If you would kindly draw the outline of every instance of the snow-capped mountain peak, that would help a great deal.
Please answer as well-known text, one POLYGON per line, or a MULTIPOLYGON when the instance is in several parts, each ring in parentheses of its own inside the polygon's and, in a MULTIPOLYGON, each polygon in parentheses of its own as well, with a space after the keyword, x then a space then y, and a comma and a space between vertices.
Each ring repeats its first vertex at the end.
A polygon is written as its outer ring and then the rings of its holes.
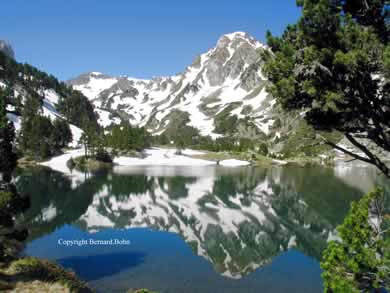
POLYGON ((273 102, 265 90, 266 81, 261 72, 261 50, 267 50, 267 47, 245 32, 235 32, 226 34, 219 38, 215 47, 200 55, 180 74, 169 77, 159 77, 148 80, 132 78, 124 76, 118 77, 113 77, 97 72, 86 73, 67 82, 88 97, 95 105, 100 116, 99 121, 104 127, 124 119, 135 125, 144 126, 154 134, 159 134, 166 131, 175 123, 184 123, 199 130, 200 134, 214 136, 225 135, 225 130, 218 126, 220 120, 230 116, 237 120, 237 129, 233 130, 240 136, 267 135, 273 122, 272 113, 273 102))

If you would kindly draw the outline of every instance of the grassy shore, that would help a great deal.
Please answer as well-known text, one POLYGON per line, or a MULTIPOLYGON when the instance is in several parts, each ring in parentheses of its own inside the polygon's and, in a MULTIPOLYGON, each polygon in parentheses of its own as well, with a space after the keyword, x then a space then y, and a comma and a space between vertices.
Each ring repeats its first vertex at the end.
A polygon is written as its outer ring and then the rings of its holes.
POLYGON ((219 161, 223 160, 232 159, 242 160, 250 162, 253 166, 263 166, 265 167, 277 164, 291 164, 298 165, 302 167, 316 165, 331 165, 333 162, 333 157, 324 158, 317 156, 304 156, 284 158, 280 158, 276 159, 258 154, 251 153, 247 152, 217 152, 203 151, 206 153, 202 155, 194 155, 190 157, 201 159, 213 161, 219 161))
POLYGON ((81 171, 86 171, 84 170, 92 171, 101 169, 106 168, 110 168, 114 165, 113 164, 112 162, 105 162, 91 158, 86 158, 85 156, 81 156, 81 157, 74 158, 68 161, 67 164, 70 169, 74 168, 81 171))
MULTIPOLYGON (((76 274, 63 268, 55 263, 49 261, 31 257, 18 259, 6 265, 0 265, 0 292, 18 292, 41 293, 51 293, 55 292, 70 293, 93 293, 95 291, 87 285, 87 283, 79 279, 76 274)), ((157 293, 157 292, 146 289, 129 289, 126 293, 157 293)))
POLYGON ((44 260, 31 257, 27 257, 16 260, 6 265, 2 265, 0 268, 0 291, 9 292, 37 292, 41 293, 48 292, 61 292, 84 293, 89 293, 94 292, 86 283, 82 281, 72 272, 66 270, 55 263, 44 260))

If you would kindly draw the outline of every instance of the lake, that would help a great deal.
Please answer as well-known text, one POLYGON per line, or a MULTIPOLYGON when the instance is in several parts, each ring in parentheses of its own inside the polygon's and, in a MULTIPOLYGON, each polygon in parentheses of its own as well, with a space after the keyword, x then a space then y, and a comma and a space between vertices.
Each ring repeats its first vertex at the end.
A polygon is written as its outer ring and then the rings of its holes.
POLYGON ((307 167, 289 166, 224 168, 216 166, 204 167, 146 167, 130 168, 122 167, 85 174, 77 173, 71 177, 44 167, 18 170, 15 180, 21 193, 30 194, 32 206, 17 222, 31 231, 23 254, 54 260, 74 271, 99 292, 124 292, 132 288, 147 288, 162 292, 189 293, 202 292, 300 292, 322 292, 321 270, 319 264, 322 252, 329 240, 337 238, 335 227, 341 223, 349 208, 351 201, 358 199, 377 184, 384 184, 385 180, 378 176, 375 169, 356 165, 339 165, 335 167, 307 167))

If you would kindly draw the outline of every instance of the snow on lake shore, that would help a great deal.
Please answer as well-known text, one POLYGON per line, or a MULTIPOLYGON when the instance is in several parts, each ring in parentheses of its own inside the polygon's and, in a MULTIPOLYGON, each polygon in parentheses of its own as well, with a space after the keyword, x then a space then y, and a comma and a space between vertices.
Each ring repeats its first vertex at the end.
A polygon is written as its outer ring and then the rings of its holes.
POLYGON ((251 164, 247 161, 240 160, 234 159, 226 159, 228 160, 223 160, 218 163, 222 166, 228 167, 232 167, 247 166, 251 164))
POLYGON ((68 151, 61 155, 52 158, 48 161, 40 163, 39 164, 50 168, 56 171, 69 175, 72 179, 72 187, 74 188, 85 181, 85 174, 76 170, 70 170, 67 165, 67 162, 72 158, 76 158, 84 155, 84 150, 82 149, 74 149, 76 150, 72 150, 68 151))
POLYGON ((273 159, 272 158, 272 163, 278 165, 284 165, 288 164, 288 162, 283 160, 273 159))
POLYGON ((204 155, 205 153, 205 152, 189 149, 185 149, 181 151, 181 154, 189 156, 200 155, 204 155))
POLYGON ((138 158, 121 156, 114 159, 114 163, 120 166, 152 166, 150 165, 159 166, 202 166, 215 165, 217 162, 200 159, 197 159, 186 156, 187 155, 195 155, 204 154, 201 152, 190 150, 183 150, 181 155, 176 154, 176 149, 170 149, 154 148, 145 150, 146 158, 138 158))
POLYGON ((56 171, 58 171, 64 173, 69 173, 70 171, 68 167, 67 166, 67 162, 72 158, 76 158, 84 155, 84 150, 82 149, 74 149, 76 150, 72 150, 68 151, 61 155, 52 158, 48 161, 40 163, 40 165, 43 165, 51 168, 56 171))
MULTIPOLYGON (((192 155, 200 155, 205 154, 204 152, 187 149, 183 150, 180 155, 176 153, 176 149, 153 148, 145 150, 146 158, 141 158, 121 156, 114 158, 114 162, 117 166, 114 168, 123 167, 128 168, 132 167, 149 166, 161 166, 190 167, 216 166, 218 162, 188 157, 192 155)), ((70 170, 67 165, 67 162, 72 158, 76 158, 84 155, 84 149, 75 149, 53 158, 48 161, 40 163, 40 165, 47 166, 54 170, 68 175, 74 179, 74 186, 85 181, 85 174, 76 170, 70 170)), ((218 163, 222 166, 231 167, 247 166, 251 163, 241 160, 232 159, 228 160, 223 160, 218 163)))

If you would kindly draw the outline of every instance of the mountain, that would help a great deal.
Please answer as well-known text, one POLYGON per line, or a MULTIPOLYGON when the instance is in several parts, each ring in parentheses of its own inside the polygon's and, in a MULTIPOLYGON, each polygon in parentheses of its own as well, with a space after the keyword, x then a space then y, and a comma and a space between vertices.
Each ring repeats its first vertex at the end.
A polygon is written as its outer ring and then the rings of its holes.
POLYGON ((67 82, 88 97, 95 106, 100 117, 99 122, 102 126, 119 123, 122 119, 127 120, 133 125, 144 126, 153 134, 174 133, 179 126, 187 125, 197 129, 201 135, 216 137, 224 135, 231 135, 243 137, 263 137, 272 133, 272 127, 276 118, 273 112, 275 101, 266 91, 267 81, 261 72, 262 61, 260 52, 269 49, 246 33, 236 32, 221 37, 215 47, 197 57, 182 73, 169 77, 159 77, 149 80, 132 78, 126 76, 114 77, 98 72, 89 72, 67 82))
POLYGON ((306 124, 303 118, 304 113, 285 113, 267 91, 268 82, 262 73, 263 60, 260 53, 269 49, 251 36, 242 32, 223 35, 218 41, 215 47, 197 57, 182 73, 169 77, 157 77, 150 80, 132 78, 124 76, 116 77, 97 72, 86 73, 65 83, 59 81, 53 76, 39 70, 31 65, 19 63, 9 56, 14 55, 12 49, 6 42, 2 42, 3 51, 0 51, 0 88, 7 93, 8 117, 19 131, 21 123, 21 116, 26 97, 32 96, 39 101, 41 110, 39 114, 53 120, 60 119, 69 124, 73 134, 72 146, 76 146, 83 129, 89 129, 91 125, 105 127, 127 121, 134 125, 144 127, 154 135, 163 134, 172 141, 178 138, 199 138, 200 136, 244 138, 260 141, 267 144, 270 151, 290 156, 301 155, 315 155, 328 150, 316 141, 316 132, 306 124))
POLYGON ((33 123, 31 127, 36 128, 30 131, 42 131, 42 135, 38 134, 40 140, 36 142, 41 145, 50 137, 44 137, 43 133, 49 136, 55 120, 59 120, 68 125, 72 134, 72 140, 69 145, 74 147, 78 145, 78 141, 86 126, 97 126, 96 115, 93 110, 93 107, 87 98, 64 83, 59 81, 55 77, 40 70, 26 63, 18 63, 14 58, 14 53, 10 45, 4 41, 0 41, 0 97, 5 99, 7 114, 9 120, 13 122, 16 130, 17 137, 19 137, 22 121, 22 116, 26 109, 25 104, 30 103, 28 107, 31 107, 31 103, 38 105, 36 113, 31 113, 32 116, 46 117, 48 120, 39 120, 42 124, 40 129, 33 123), (45 126, 42 122, 46 122, 45 126))

